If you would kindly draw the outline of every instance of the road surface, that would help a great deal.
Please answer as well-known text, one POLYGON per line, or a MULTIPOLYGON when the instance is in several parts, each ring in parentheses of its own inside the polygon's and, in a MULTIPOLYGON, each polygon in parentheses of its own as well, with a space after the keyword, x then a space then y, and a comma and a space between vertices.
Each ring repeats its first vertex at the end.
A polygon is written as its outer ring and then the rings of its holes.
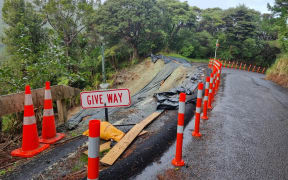
POLYGON ((171 165, 171 160, 173 159, 175 151, 175 144, 163 155, 161 159, 149 166, 140 174, 131 178, 140 180, 145 179, 219 179, 259 179, 263 180, 280 179, 288 179, 288 90, 281 87, 269 81, 264 80, 265 76, 261 74, 237 70, 224 69, 222 73, 222 78, 221 85, 214 104, 214 108, 209 115, 209 121, 201 121, 200 131, 203 135, 201 139, 196 139, 191 136, 191 132, 194 127, 194 120, 189 123, 184 131, 183 156, 186 166, 178 169, 171 165))

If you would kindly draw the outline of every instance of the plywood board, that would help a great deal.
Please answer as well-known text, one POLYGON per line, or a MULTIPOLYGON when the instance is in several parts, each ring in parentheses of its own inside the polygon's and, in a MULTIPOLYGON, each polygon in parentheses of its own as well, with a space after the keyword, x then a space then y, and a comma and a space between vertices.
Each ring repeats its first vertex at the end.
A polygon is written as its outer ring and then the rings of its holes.
POLYGON ((113 165, 114 163, 126 149, 139 134, 145 127, 160 115, 163 111, 156 111, 143 120, 138 124, 137 124, 127 133, 126 134, 112 149, 100 160, 101 163, 107 165, 113 165))
MULTIPOLYGON (((106 150, 110 149, 111 145, 111 141, 109 141, 100 145, 100 152, 102 152, 106 150)), ((142 131, 141 132, 138 136, 141 136, 148 133, 149 132, 144 130, 142 131)), ((84 154, 88 155, 88 150, 83 152, 85 153, 84 154)))

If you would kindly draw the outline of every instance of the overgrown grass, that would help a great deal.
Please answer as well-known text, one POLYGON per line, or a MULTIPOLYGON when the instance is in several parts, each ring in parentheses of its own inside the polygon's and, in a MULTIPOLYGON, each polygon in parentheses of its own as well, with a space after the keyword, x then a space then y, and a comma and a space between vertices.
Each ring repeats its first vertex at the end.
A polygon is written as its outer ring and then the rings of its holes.
POLYGON ((186 60, 190 62, 197 63, 209 63, 209 59, 208 58, 206 59, 200 59, 196 58, 198 59, 193 58, 189 58, 176 53, 168 53, 163 52, 159 53, 162 54, 166 56, 176 57, 177 58, 181 58, 186 60))
POLYGON ((267 70, 266 75, 266 79, 271 80, 283 86, 288 88, 288 54, 283 54, 285 55, 281 55, 271 67, 267 70))

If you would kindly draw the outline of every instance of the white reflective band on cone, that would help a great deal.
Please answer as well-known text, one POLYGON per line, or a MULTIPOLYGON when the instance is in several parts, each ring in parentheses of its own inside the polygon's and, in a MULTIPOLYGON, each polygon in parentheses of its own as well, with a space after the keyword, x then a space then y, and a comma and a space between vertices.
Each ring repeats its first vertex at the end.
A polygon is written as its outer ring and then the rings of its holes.
POLYGON ((209 89, 209 93, 212 93, 212 89, 209 89))
POLYGON ((94 179, 88 179, 87 177, 87 180, 100 180, 98 178, 94 179))
POLYGON ((183 134, 184 126, 177 125, 177 133, 179 133, 183 134))
POLYGON ((208 96, 205 96, 204 99, 204 101, 208 101, 208 96))
POLYGON ((45 99, 47 100, 48 99, 52 99, 51 92, 50 90, 45 90, 45 99))
POLYGON ((179 108, 178 113, 180 113, 184 114, 185 112, 185 102, 179 102, 179 108))
POLYGON ((44 116, 54 116, 54 112, 53 109, 44 109, 43 117, 44 116))
POLYGON ((206 82, 205 89, 209 89, 209 82, 206 82))
POLYGON ((210 78, 210 82, 212 85, 213 81, 213 77, 210 78))
POLYGON ((201 108, 200 107, 196 107, 196 113, 201 113, 201 108))
POLYGON ((88 146, 88 157, 91 158, 97 158, 99 153, 99 137, 89 137, 88 146))
POLYGON ((203 91, 198 89, 197 98, 202 98, 202 95, 203 91))
POLYGON ((31 94, 25 94, 25 102, 24 100, 25 104, 23 105, 33 105, 32 96, 31 94))
POLYGON ((31 125, 36 123, 36 121, 35 116, 32 116, 28 117, 24 117, 23 124, 24 125, 31 125))

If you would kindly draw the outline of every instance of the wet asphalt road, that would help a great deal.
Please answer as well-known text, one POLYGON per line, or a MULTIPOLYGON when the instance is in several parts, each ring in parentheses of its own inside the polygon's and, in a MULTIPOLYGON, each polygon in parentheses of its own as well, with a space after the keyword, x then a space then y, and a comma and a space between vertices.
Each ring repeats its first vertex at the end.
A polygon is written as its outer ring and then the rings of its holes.
POLYGON ((199 139, 191 138, 191 133, 194 128, 194 120, 189 123, 185 129, 184 134, 183 156, 186 166, 176 170, 171 164, 175 151, 175 142, 171 147, 162 157, 161 159, 149 166, 139 175, 132 178, 140 180, 145 179, 156 179, 160 177, 163 179, 222 179, 288 179, 288 90, 264 79, 265 75, 250 72, 227 69, 222 70, 221 85, 214 104, 214 109, 210 112, 208 121, 201 121, 200 130, 203 136, 199 139))

